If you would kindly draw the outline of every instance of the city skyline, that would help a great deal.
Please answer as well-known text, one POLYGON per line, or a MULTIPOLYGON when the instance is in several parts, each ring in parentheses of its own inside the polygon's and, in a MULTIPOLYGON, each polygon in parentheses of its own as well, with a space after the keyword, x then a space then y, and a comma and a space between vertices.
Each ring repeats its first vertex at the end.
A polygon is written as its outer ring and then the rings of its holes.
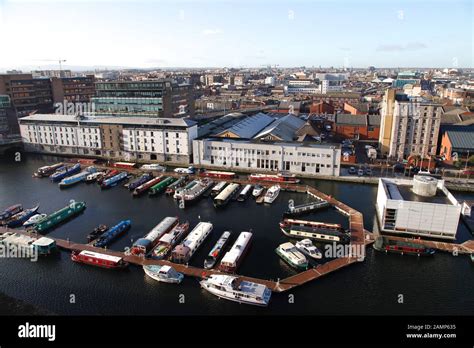
POLYGON ((465 44, 472 33, 472 4, 468 1, 427 1, 384 4, 371 1, 355 4, 345 1, 295 1, 260 2, 240 1, 236 7, 234 1, 141 1, 137 2, 123 1, 113 4, 104 0, 92 0, 84 2, 53 0, 0 0, 0 27, 4 32, 15 26, 15 33, 4 38, 5 46, 10 48, 7 55, 0 57, 0 70, 15 69, 44 69, 59 68, 58 59, 66 59, 63 68, 86 67, 162 68, 179 67, 201 68, 210 67, 261 67, 270 65, 282 67, 315 66, 346 68, 382 67, 426 67, 471 68, 473 64, 473 47, 465 44), (20 21, 26 24, 14 26, 20 21), (419 27, 424 20, 425 27, 419 27))

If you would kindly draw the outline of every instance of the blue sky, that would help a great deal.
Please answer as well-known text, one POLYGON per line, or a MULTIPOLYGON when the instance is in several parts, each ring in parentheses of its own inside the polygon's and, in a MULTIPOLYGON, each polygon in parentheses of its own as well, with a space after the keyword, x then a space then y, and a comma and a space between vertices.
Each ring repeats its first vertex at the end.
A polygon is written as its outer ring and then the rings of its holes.
POLYGON ((66 65, 81 66, 174 67, 178 66, 195 67, 225 66, 240 67, 271 65, 290 66, 405 67, 473 67, 473 46, 474 14, 471 0, 413 0, 405 1, 295 0, 291 1, 249 0, 197 0, 193 1, 149 0, 72 0, 0 0, 0 30, 2 34, 2 52, 0 56, 0 69, 29 66, 39 68, 58 64, 47 60, 67 59, 66 65))

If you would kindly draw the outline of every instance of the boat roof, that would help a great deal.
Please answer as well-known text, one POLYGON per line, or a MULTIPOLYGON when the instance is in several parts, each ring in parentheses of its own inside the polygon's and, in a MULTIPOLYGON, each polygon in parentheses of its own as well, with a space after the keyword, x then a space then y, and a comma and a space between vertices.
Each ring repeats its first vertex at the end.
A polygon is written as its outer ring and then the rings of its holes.
POLYGON ((231 264, 236 263, 238 259, 241 255, 243 250, 247 245, 252 236, 252 233, 248 232, 241 232, 241 233, 235 242, 230 251, 227 252, 224 256, 221 262, 223 263, 227 263, 231 264))
POLYGON ((99 253, 91 251, 84 250, 80 252, 80 255, 93 257, 113 262, 119 262, 123 258, 106 254, 99 253))
POLYGON ((189 235, 188 235, 183 243, 186 247, 193 244, 198 240, 213 227, 212 223, 206 222, 199 222, 197 226, 193 229, 189 235))
POLYGON ((56 243, 55 242, 53 239, 45 237, 41 237, 33 243, 33 245, 38 246, 49 246, 56 243))
POLYGON ((284 249, 288 249, 295 248, 295 246, 290 242, 286 242, 282 244, 281 243, 280 248, 284 249))
POLYGON ((17 233, 6 233, 2 235, 3 239, 3 243, 21 244, 26 245, 30 244, 36 240, 35 238, 17 233))
POLYGON ((163 265, 160 270, 160 272, 162 272, 166 273, 172 269, 172 267, 168 265, 163 265))

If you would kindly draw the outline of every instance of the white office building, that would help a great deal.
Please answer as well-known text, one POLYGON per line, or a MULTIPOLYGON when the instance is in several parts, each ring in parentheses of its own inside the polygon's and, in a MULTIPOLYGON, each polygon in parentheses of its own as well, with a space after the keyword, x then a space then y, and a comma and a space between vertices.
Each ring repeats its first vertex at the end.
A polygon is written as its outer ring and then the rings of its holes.
POLYGON ((303 176, 339 176, 341 151, 339 145, 321 145, 300 143, 262 142, 249 140, 229 139, 202 139, 193 141, 193 163, 198 166, 220 169, 228 169, 237 171, 266 172, 270 173, 283 172, 288 172, 303 176))

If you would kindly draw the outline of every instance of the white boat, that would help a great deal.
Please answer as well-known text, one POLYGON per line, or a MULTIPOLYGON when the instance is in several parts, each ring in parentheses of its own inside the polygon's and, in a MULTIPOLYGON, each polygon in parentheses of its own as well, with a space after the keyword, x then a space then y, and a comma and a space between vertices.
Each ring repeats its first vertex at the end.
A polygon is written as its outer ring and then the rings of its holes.
POLYGON ((241 232, 241 233, 230 250, 223 257, 219 266, 219 270, 232 273, 236 271, 249 247, 252 236, 252 232, 241 232))
POLYGON ((280 186, 278 185, 273 185, 275 186, 271 186, 267 191, 264 198, 264 202, 267 203, 272 203, 278 196, 280 192, 280 186))
POLYGON ((182 174, 194 174, 195 170, 194 167, 191 166, 187 168, 176 168, 174 171, 174 172, 182 174))
POLYGON ((253 196, 256 197, 260 196, 262 193, 264 189, 264 187, 260 185, 256 184, 252 193, 253 196))
POLYGON ((176 263, 187 263, 192 256, 196 251, 202 244, 210 234, 213 228, 213 224, 209 222, 199 222, 196 226, 182 242, 173 249, 172 254, 172 261, 176 263))
POLYGON ((304 254, 314 259, 320 259, 322 258, 322 254, 317 247, 313 245, 312 241, 309 239, 304 239, 300 241, 299 241, 295 244, 296 248, 304 254))
POLYGON ((166 167, 163 166, 158 164, 145 164, 140 167, 141 170, 145 170, 158 171, 162 172, 166 171, 166 167))
POLYGON ((96 181, 98 178, 103 176, 106 174, 103 172, 97 172, 87 175, 86 180, 88 183, 96 181))
POLYGON ((27 220, 23 225, 25 227, 33 225, 37 223, 41 220, 47 216, 47 214, 43 214, 38 214, 34 215, 27 220))
POLYGON ((217 196, 224 188, 227 184, 228 183, 224 181, 220 181, 222 182, 218 182, 211 190, 211 194, 210 192, 211 197, 217 196))
POLYGON ((150 277, 155 280, 168 283, 172 283, 179 284, 183 280, 184 276, 183 274, 178 272, 170 266, 166 265, 161 266, 159 265, 144 265, 143 268, 145 273, 150 277))
POLYGON ((237 199, 240 203, 241 202, 245 201, 251 192, 252 188, 252 186, 251 184, 247 184, 240 192, 237 199))
POLYGON ((290 265, 298 269, 306 270, 308 266, 308 262, 305 256, 290 242, 287 242, 282 244, 276 249, 276 253, 286 262, 290 265))
POLYGON ((271 290, 265 285, 248 281, 245 281, 238 277, 226 275, 211 275, 209 278, 205 279, 200 282, 202 288, 218 297, 236 302, 247 304, 262 306, 267 306, 271 297, 271 290))

